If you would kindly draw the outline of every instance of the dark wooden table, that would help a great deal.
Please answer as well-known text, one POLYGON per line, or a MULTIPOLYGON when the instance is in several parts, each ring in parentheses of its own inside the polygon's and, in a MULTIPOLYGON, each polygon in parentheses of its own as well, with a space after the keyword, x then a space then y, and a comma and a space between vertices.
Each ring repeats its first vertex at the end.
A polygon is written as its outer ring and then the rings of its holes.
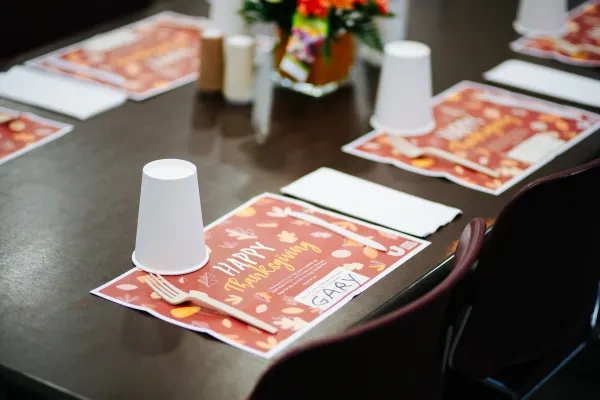
MULTIPOLYGON (((197 164, 205 222, 211 222, 247 199, 264 191, 278 192, 278 188, 321 166, 327 166, 419 196, 463 209, 464 216, 428 238, 432 245, 306 334, 300 342, 337 333, 378 313, 395 300, 401 301, 403 292, 446 259, 449 244, 457 238, 465 224, 473 217, 493 218, 518 187, 535 178, 599 157, 600 135, 591 136, 506 193, 497 197, 471 190, 445 180, 424 177, 341 153, 340 146, 367 132, 379 72, 359 65, 354 73, 354 86, 317 101, 282 90, 275 94, 273 130, 268 137, 256 137, 249 124, 250 109, 228 106, 220 101, 198 101, 192 84, 140 103, 131 102, 88 121, 78 122, 37 109, 36 113, 75 124, 74 132, 0 167, 0 377, 54 397, 71 396, 94 399, 243 399, 269 362, 202 335, 193 333, 91 295, 87 292, 131 268, 130 255, 134 246, 141 167, 151 160, 171 157, 185 159, 197 164)), ((560 63, 516 56, 507 46, 516 36, 511 27, 517 1, 429 0, 412 2, 408 38, 424 42, 432 47, 434 92, 438 92, 462 80, 482 81, 482 72, 509 58, 519 58, 597 78, 598 70, 569 67, 560 63)), ((15 63, 138 18, 139 13, 10 61, 15 63)), ((196 0, 171 3, 171 9, 192 14, 205 15, 206 5, 196 0)), ((4 101, 2 105, 30 109, 4 101)))

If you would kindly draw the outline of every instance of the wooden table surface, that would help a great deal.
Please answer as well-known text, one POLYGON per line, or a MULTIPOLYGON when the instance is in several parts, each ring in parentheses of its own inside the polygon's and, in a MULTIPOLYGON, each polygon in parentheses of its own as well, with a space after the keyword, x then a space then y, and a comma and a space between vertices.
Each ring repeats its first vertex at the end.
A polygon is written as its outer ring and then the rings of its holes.
MULTIPOLYGON (((92 399, 242 399, 269 362, 210 338, 90 295, 89 291, 131 268, 130 256, 134 245, 142 165, 159 158, 182 158, 197 164, 205 223, 211 222, 251 197, 266 191, 276 192, 282 186, 324 165, 418 196, 463 209, 464 215, 428 238, 433 244, 299 339, 299 343, 340 332, 371 316, 447 258, 448 247, 472 217, 494 218, 514 191, 531 180, 599 157, 600 135, 591 136, 501 196, 494 196, 471 190, 442 179, 428 178, 342 153, 340 147, 369 130, 368 121, 374 101, 378 71, 359 65, 354 69, 354 85, 319 101, 281 90, 275 93, 272 133, 263 138, 252 133, 249 108, 230 107, 221 101, 198 101, 193 83, 141 103, 131 102, 84 122, 1 100, 0 104, 75 124, 73 133, 0 166, 0 376, 59 397, 67 394, 92 399)), ((519 56, 509 50, 508 43, 516 37, 511 25, 516 12, 516 1, 429 0, 412 2, 408 38, 426 43, 432 48, 433 82, 435 94, 464 79, 482 82, 482 72, 509 58, 518 58, 593 77, 600 77, 599 70, 571 67, 554 62, 519 56)), ((138 13, 10 61, 16 63, 141 17, 138 13)), ((204 16, 207 8, 201 0, 170 2, 169 9, 204 16)), ((159 6, 144 12, 150 14, 164 6, 159 6)))

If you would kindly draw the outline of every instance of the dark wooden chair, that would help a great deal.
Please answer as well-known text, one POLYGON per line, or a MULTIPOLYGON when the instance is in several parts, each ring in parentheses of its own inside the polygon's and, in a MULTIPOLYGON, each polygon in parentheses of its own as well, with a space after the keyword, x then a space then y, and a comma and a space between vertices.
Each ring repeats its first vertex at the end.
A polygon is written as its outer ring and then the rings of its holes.
POLYGON ((285 355, 269 368, 259 381, 250 397, 251 400, 288 400, 375 399, 432 400, 441 398, 443 374, 448 333, 447 312, 453 296, 477 259, 485 233, 485 221, 478 219, 472 221, 464 230, 454 258, 452 271, 445 280, 421 297, 394 312, 354 328, 342 335, 314 342, 295 349, 285 355))
POLYGON ((453 342, 449 359, 450 367, 464 377, 481 380, 516 399, 524 398, 554 373, 564 362, 577 353, 591 337, 600 275, 599 229, 600 225, 600 158, 585 165, 535 181, 524 188, 511 199, 500 214, 486 240, 476 269, 470 278, 466 296, 466 307, 453 342))

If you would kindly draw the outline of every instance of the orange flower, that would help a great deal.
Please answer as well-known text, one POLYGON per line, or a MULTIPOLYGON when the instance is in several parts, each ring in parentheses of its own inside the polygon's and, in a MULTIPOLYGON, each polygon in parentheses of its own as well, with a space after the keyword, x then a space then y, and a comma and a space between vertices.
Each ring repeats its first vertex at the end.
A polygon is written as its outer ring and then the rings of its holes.
MULTIPOLYGON (((353 9, 355 3, 359 3, 359 1, 353 0, 330 0, 330 5, 335 8, 348 10, 353 9)), ((361 0, 362 3, 366 2, 363 0, 361 0)))
POLYGON ((298 4, 297 8, 300 13, 305 16, 310 16, 323 17, 327 16, 330 7, 329 0, 298 0, 298 4))
POLYGON ((385 14, 384 15, 389 13, 389 4, 388 0, 375 0, 376 3, 379 10, 381 14, 385 14))

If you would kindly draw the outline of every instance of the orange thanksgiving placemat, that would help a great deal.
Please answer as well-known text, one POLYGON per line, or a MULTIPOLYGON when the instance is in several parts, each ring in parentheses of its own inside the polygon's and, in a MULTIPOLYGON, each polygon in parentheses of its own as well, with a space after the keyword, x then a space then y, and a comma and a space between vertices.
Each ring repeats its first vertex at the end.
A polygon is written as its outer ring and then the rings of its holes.
POLYGON ((125 90, 132 100, 143 100, 193 81, 197 78, 199 59, 200 33, 206 22, 205 18, 193 17, 166 11, 126 26, 93 37, 87 40, 28 61, 27 65, 38 67, 53 72, 125 90))
POLYGON ((567 31, 561 38, 555 38, 543 36, 523 37, 511 43, 511 47, 514 51, 525 54, 545 58, 553 58, 562 62, 581 66, 594 67, 600 66, 600 0, 594 0, 585 3, 571 11, 567 23, 567 31))
POLYGON ((72 130, 72 125, 62 123, 42 118, 36 115, 29 113, 22 113, 8 108, 0 107, 0 165, 12 159, 60 137, 64 135, 72 130))
POLYGON ((279 328, 278 334, 271 335, 239 321, 190 303, 174 306, 164 303, 144 282, 145 272, 134 268, 108 283, 92 291, 92 293, 125 306, 147 312, 163 320, 185 328, 209 334, 226 343, 263 357, 271 357, 362 292, 425 248, 428 242, 317 208, 306 203, 272 194, 266 193, 252 199, 208 226, 205 231, 210 257, 209 263, 198 271, 185 275, 165 278, 184 291, 196 290, 229 304, 279 328), (287 216, 286 210, 299 211, 314 214, 325 220, 375 240, 387 247, 388 252, 380 252, 303 221, 287 216))
POLYGON ((412 143, 420 147, 435 147, 499 172, 499 178, 491 177, 433 156, 426 156, 412 159, 404 156, 390 144, 386 133, 371 132, 344 146, 343 151, 364 158, 393 165, 406 170, 431 177, 444 177, 463 186, 495 195, 499 195, 556 157, 600 128, 600 115, 518 94, 490 86, 464 81, 436 96, 434 100, 434 118, 437 126, 432 132, 422 136, 406 138, 412 143))

